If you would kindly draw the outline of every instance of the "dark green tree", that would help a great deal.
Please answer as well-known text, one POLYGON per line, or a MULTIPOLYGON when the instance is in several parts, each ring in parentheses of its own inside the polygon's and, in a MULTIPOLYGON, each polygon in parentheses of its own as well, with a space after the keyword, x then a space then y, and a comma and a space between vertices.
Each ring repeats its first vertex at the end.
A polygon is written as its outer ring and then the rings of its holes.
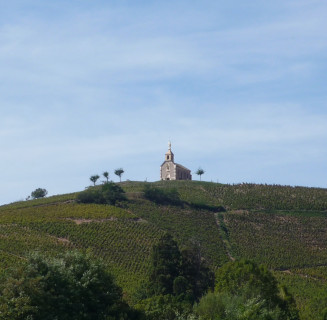
POLYGON ((145 198, 158 204, 169 205, 182 205, 182 200, 181 202, 180 196, 177 190, 178 189, 166 189, 166 190, 153 187, 149 184, 146 184, 143 190, 145 198))
POLYGON ((104 184, 98 188, 90 188, 86 190, 79 193, 77 197, 77 201, 81 203, 90 203, 105 204, 114 205, 118 202, 126 200, 125 193, 123 189, 119 185, 109 182, 104 184))
POLYGON ((49 192, 45 189, 42 188, 38 188, 31 193, 31 197, 34 199, 41 198, 45 197, 48 193, 49 192))
POLYGON ((173 284, 175 279, 179 276, 180 272, 181 260, 181 254, 178 247, 177 242, 173 239, 171 235, 167 233, 159 239, 159 243, 153 246, 152 255, 152 268, 150 278, 151 287, 153 291, 154 295, 167 294, 173 294, 174 292, 173 284))
POLYGON ((106 183, 110 182, 109 181, 109 172, 105 171, 104 173, 103 171, 103 175, 106 179, 106 183))
POLYGON ((269 311, 274 311, 279 310, 280 315, 279 315, 278 319, 282 320, 286 319, 295 320, 299 319, 298 314, 293 297, 289 294, 285 287, 280 288, 276 279, 270 271, 265 266, 257 264, 248 260, 242 260, 228 263, 218 270, 216 274, 216 281, 215 292, 219 294, 226 294, 230 296, 237 296, 242 298, 244 302, 249 301, 255 301, 260 302, 261 308, 265 308, 269 311))
POLYGON ((130 308, 122 299, 122 290, 116 284, 112 276, 108 273, 103 265, 92 257, 76 252, 71 252, 55 259, 49 259, 39 255, 32 255, 25 267, 17 271, 9 277, 1 284, 0 305, 0 311, 1 319, 15 320, 20 319, 48 320, 59 319, 63 320, 80 319, 136 319, 138 314, 130 308))
POLYGON ((181 274, 184 278, 188 286, 188 295, 192 301, 198 301, 209 290, 213 290, 215 283, 215 278, 214 274, 207 265, 206 260, 202 257, 201 251, 200 244, 196 242, 189 242, 188 245, 181 250, 182 261, 181 266, 181 274))
POLYGON ((114 171, 115 175, 119 176, 120 180, 121 183, 121 177, 124 172, 125 171, 121 168, 120 168, 118 169, 117 169, 114 171))
POLYGON ((201 180, 201 176, 206 172, 201 168, 199 168, 196 172, 196 174, 200 176, 200 182, 201 180))
POLYGON ((99 175, 94 175, 90 177, 90 179, 93 183, 95 187, 97 180, 101 177, 99 175))

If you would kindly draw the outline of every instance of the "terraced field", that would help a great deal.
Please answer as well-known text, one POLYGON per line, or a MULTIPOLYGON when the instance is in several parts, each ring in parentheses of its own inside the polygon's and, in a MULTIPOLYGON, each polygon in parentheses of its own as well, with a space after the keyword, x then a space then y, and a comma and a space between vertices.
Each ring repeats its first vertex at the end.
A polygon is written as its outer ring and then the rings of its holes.
POLYGON ((55 255, 62 251, 76 249, 89 251, 96 257, 101 257, 115 275, 118 282, 123 288, 127 297, 136 291, 141 281, 147 278, 151 248, 165 231, 169 231, 181 246, 190 241, 195 241, 200 244, 203 255, 214 271, 230 259, 245 257, 265 264, 272 269, 280 280, 287 285, 296 298, 303 319, 317 319, 327 301, 327 189, 256 185, 251 184, 231 185, 191 181, 169 181, 152 183, 157 188, 177 188, 183 202, 182 206, 157 205, 143 198, 144 182, 125 182, 121 185, 127 193, 128 200, 119 207, 89 204, 77 204, 75 200, 78 193, 56 196, 37 200, 20 202, 0 207, 0 275, 12 266, 24 263, 29 252, 37 250, 45 252, 50 255, 55 255), (225 213, 219 209, 222 205, 226 209, 225 213))

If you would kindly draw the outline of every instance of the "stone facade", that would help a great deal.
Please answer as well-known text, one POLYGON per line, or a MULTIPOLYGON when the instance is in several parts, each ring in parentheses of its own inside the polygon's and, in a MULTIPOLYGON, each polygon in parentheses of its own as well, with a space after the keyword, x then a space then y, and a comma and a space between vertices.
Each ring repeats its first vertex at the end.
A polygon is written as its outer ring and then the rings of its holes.
POLYGON ((174 155, 172 151, 171 150, 171 143, 169 143, 169 147, 168 151, 165 155, 165 160, 161 166, 160 169, 160 179, 163 180, 192 180, 192 178, 191 171, 185 167, 181 165, 174 162, 174 155))

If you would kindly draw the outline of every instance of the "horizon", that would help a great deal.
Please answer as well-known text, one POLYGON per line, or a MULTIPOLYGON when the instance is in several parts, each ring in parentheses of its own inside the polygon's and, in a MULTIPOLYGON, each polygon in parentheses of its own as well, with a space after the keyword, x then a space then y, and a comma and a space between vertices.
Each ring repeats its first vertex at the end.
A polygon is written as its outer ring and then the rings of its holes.
POLYGON ((256 1, 245 3, 239 0, 232 3, 210 0, 155 3, 146 0, 136 3, 132 1, 70 1, 14 0, 0 5, 0 66, 2 71, 0 75, 0 131, 2 182, 0 192, 0 205, 25 199, 34 190, 40 187, 48 190, 49 196, 82 190, 90 184, 89 176, 109 171, 111 180, 118 181, 113 171, 121 166, 125 170, 122 180, 155 181, 160 180, 160 167, 170 139, 176 162, 191 170, 193 181, 199 178, 193 173, 201 166, 205 172, 201 180, 230 184, 248 183, 327 188, 327 102, 326 84, 327 24, 324 14, 327 9, 327 3, 320 0, 290 0, 267 3, 256 1))

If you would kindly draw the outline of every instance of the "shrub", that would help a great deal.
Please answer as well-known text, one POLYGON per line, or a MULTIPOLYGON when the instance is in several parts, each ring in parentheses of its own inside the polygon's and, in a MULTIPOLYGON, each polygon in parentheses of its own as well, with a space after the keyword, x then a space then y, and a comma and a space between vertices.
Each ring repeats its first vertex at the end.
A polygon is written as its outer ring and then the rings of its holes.
POLYGON ((90 188, 84 191, 79 193, 77 197, 77 201, 81 203, 87 203, 106 204, 115 205, 117 202, 126 200, 125 193, 122 188, 114 183, 106 183, 99 188, 90 188))
POLYGON ((144 197, 149 200, 155 202, 156 204, 169 205, 182 205, 182 200, 181 202, 180 196, 176 188, 165 190, 153 187, 149 185, 145 185, 144 192, 144 197))

